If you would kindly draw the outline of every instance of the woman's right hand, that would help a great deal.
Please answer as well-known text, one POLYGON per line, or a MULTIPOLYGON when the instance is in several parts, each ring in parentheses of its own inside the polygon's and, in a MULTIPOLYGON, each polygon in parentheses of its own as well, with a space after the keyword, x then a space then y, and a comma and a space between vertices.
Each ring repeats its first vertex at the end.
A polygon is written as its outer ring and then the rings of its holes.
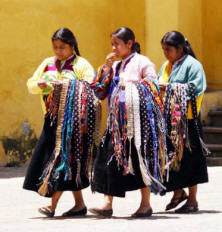
POLYGON ((158 83, 160 90, 165 90, 167 85, 167 83, 160 82, 158 83))
POLYGON ((38 83, 37 84, 40 89, 44 90, 47 86, 47 82, 45 81, 38 81, 38 83))
POLYGON ((55 80, 49 84, 53 87, 57 86, 55 85, 57 84, 62 84, 63 81, 61 80, 55 80))
POLYGON ((116 54, 115 53, 112 53, 108 54, 106 58, 105 65, 110 68, 111 68, 113 64, 116 59, 116 54))

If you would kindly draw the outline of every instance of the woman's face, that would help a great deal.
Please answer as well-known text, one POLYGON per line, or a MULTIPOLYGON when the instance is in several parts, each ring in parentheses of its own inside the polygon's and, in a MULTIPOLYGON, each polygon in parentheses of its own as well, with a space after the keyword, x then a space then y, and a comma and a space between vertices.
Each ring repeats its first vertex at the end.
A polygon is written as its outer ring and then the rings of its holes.
POLYGON ((173 47, 175 46, 170 46, 164 43, 163 42, 162 47, 163 51, 165 56, 167 60, 169 60, 172 64, 183 56, 183 50, 182 46, 179 46, 179 48, 173 47))
POLYGON ((65 60, 69 58, 73 53, 73 46, 70 46, 69 44, 62 42, 64 41, 59 40, 55 40, 52 42, 53 46, 53 50, 57 59, 63 61, 61 60, 65 60))
POLYGON ((112 50, 116 55, 118 57, 123 59, 127 57, 132 53, 131 49, 132 45, 132 40, 130 40, 126 43, 121 39, 117 38, 119 37, 112 36, 111 38, 112 50))

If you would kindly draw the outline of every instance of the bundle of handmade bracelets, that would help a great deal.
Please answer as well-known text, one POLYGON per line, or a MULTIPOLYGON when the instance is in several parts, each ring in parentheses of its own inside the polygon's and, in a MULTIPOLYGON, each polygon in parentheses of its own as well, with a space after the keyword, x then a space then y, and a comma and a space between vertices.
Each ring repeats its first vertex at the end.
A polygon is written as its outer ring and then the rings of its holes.
POLYGON ((95 96, 92 89, 89 86, 88 82, 81 80, 77 80, 64 80, 54 84, 54 88, 48 97, 46 103, 47 110, 46 117, 49 117, 51 121, 51 126, 56 124, 56 139, 54 152, 51 156, 49 161, 46 166, 40 179, 40 187, 38 191, 41 195, 46 195, 51 191, 52 191, 57 179, 62 175, 64 181, 71 180, 75 176, 75 179, 77 186, 81 184, 80 172, 87 172, 88 170, 81 170, 81 166, 88 168, 92 152, 94 146, 98 146, 100 134, 100 105, 98 100, 95 96), (83 155, 88 158, 83 161, 82 158, 83 150, 87 153, 83 155), (86 162, 83 165, 82 162, 86 162), (76 175, 73 175, 74 171, 76 175))
POLYGON ((127 82, 124 87, 119 83, 113 90, 110 100, 110 111, 109 113, 106 132, 112 134, 114 153, 108 162, 108 165, 115 157, 118 167, 124 167, 123 176, 129 173, 134 174, 131 155, 131 147, 133 141, 136 148, 138 156, 140 170, 144 184, 151 187, 154 192, 159 192, 165 188, 162 184, 165 174, 169 171, 164 168, 168 162, 168 159, 166 147, 166 133, 164 119, 163 115, 164 109, 158 86, 153 80, 147 78, 141 82, 127 82), (129 149, 126 146, 128 140, 129 144, 129 149), (127 149, 129 151, 129 155, 127 155, 127 149))
POLYGON ((168 83, 166 87, 165 95, 164 100, 165 98, 164 105, 165 109, 164 111, 164 115, 166 126, 166 131, 173 146, 173 149, 169 150, 168 148, 168 153, 170 161, 170 167, 175 171, 179 171, 181 162, 183 155, 184 147, 191 151, 189 142, 188 129, 188 104, 190 101, 195 128, 195 129, 199 138, 200 144, 204 155, 210 153, 203 141, 201 136, 197 114, 196 100, 195 93, 195 86, 191 83, 187 84, 175 83, 168 83))
MULTIPOLYGON (((119 168, 123 167, 123 175, 134 174, 131 153, 132 141, 137 149, 140 170, 144 184, 151 187, 154 192, 160 192, 165 189, 162 183, 168 180, 169 169, 179 171, 185 145, 190 150, 188 135, 188 121, 187 117, 188 99, 187 88, 189 93, 194 121, 203 151, 207 150, 201 138, 198 122, 196 108, 195 90, 193 84, 188 84, 168 83, 163 102, 158 85, 153 79, 148 77, 139 82, 127 82, 124 87, 119 82, 114 88, 110 97, 110 107, 107 124, 107 129, 105 133, 104 138, 108 132, 111 133, 114 152, 107 164, 108 165, 115 158, 119 168), (168 135, 174 149, 169 150, 166 140, 168 135), (125 145, 129 142, 129 148, 125 145), (127 156, 127 149, 130 151, 127 156)), ((40 194, 45 195, 53 188, 53 184, 63 171, 64 175, 64 181, 70 180, 73 177, 72 172, 72 165, 75 164, 76 170, 75 182, 79 185, 81 185, 80 171, 83 148, 87 147, 87 163, 89 163, 93 148, 99 145, 100 112, 101 110, 99 102, 93 92, 103 94, 101 86, 104 87, 103 83, 89 85, 85 80, 65 80, 54 85, 54 89, 48 97, 46 102, 47 112, 46 116, 50 116, 51 125, 57 124, 56 131, 56 142, 55 149, 41 177, 41 185, 39 189, 40 194)), ((109 82, 103 90, 108 93, 109 82)))

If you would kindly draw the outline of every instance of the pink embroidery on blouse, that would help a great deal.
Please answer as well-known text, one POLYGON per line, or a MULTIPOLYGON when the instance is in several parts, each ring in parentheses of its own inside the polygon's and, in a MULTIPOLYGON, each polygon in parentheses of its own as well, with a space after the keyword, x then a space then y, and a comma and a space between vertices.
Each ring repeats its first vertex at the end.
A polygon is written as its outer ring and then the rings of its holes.
MULTIPOLYGON (((135 53, 135 55, 131 58, 130 62, 127 62, 128 59, 122 60, 122 64, 124 67, 124 69, 120 69, 119 77, 120 75, 123 79, 124 77, 124 81, 130 81, 132 82, 139 81, 145 77, 147 76, 157 79, 157 77, 155 69, 155 65, 146 57, 137 53, 135 53), (126 66, 125 64, 126 62, 126 66)), ((114 62, 113 66, 114 74, 117 65, 119 61, 115 61, 117 62, 114 62)))

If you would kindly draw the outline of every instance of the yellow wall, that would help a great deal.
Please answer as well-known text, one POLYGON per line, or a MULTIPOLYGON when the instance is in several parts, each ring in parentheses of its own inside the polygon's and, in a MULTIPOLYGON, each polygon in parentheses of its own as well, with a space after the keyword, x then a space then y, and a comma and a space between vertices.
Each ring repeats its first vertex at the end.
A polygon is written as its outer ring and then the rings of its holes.
POLYGON ((74 33, 78 39, 80 52, 82 56, 89 60, 96 69, 104 61, 106 54, 111 51, 110 41, 109 36, 112 31, 123 25, 134 29, 139 41, 141 41, 143 48, 145 43, 144 33, 145 29, 143 25, 145 16, 144 7, 144 1, 131 1, 126 5, 124 0, 65 0, 44 0, 44 5, 42 0, 1 0, 0 5, 0 26, 1 30, 0 43, 0 49, 1 53, 0 60, 0 69, 1 73, 0 86, 0 116, 1 126, 0 135, 8 135, 18 127, 27 119, 30 123, 31 127, 39 134, 43 123, 39 97, 28 94, 26 87, 26 82, 43 59, 53 55, 51 48, 51 36, 57 29, 64 26, 70 28, 74 33))
POLYGON ((109 6, 110 10, 110 25, 107 26, 110 27, 110 31, 112 32, 118 28, 124 26, 131 28, 134 32, 136 37, 136 40, 140 43, 141 47, 141 53, 145 54, 145 47, 146 43, 145 36, 145 25, 144 23, 146 15, 145 6, 145 2, 148 0, 109 0, 109 1, 111 5, 109 6))
POLYGON ((97 18, 92 9, 96 2, 98 12, 102 12, 103 9, 108 7, 108 1, 91 1, 85 0, 79 1, 65 0, 67 1, 59 0, 55 1, 51 0, 45 0, 43 5, 41 0, 25 0, 21 1, 17 0, 1 0, 0 7, 1 11, 0 18, 1 37, 0 38, 0 49, 1 53, 0 60, 1 77, 0 82, 0 97, 1 112, 0 116, 1 126, 1 134, 6 135, 13 132, 26 118, 39 135, 43 121, 39 98, 40 97, 28 94, 26 86, 26 82, 43 59, 53 55, 51 48, 51 43, 50 39, 55 30, 63 26, 70 28, 75 33, 78 40, 81 55, 97 66, 103 59, 103 54, 107 49, 107 45, 104 36, 108 30, 101 22, 108 24, 108 19, 103 13, 97 18), (89 39, 89 35, 94 37, 89 39))
POLYGON ((211 89, 222 89, 222 63, 221 65, 222 59, 222 7, 221 0, 203 0, 202 26, 203 32, 203 63, 208 79, 208 87, 211 89))
POLYGON ((191 44, 199 60, 201 60, 202 56, 202 46, 201 13, 201 0, 188 1, 186 0, 147 0, 146 3, 146 53, 156 65, 157 71, 159 70, 162 64, 165 60, 162 51, 160 42, 165 33, 172 30, 176 30, 182 33, 187 37, 191 44))
POLYGON ((156 65, 158 71, 165 59, 162 53, 160 45, 160 40, 167 31, 176 30, 182 32, 189 41, 198 59, 203 65, 207 76, 208 88, 212 90, 222 89, 222 64, 221 66, 222 56, 222 7, 221 0, 194 0, 190 1, 184 0, 146 0, 146 53, 156 65))
MULTIPOLYGON (((146 26, 146 55, 156 64, 157 72, 165 60, 161 49, 160 40, 166 32, 173 30, 177 30, 183 33, 190 43, 198 59, 203 64, 206 74, 208 85, 208 89, 215 90, 219 89, 222 90, 222 64, 221 66, 222 58, 222 7, 221 0, 194 0, 190 1, 184 0, 148 0, 146 3, 146 18, 145 22, 146 26)), ((209 119, 207 115, 210 109, 215 109, 222 106, 221 90, 217 92, 211 92, 206 94, 203 100, 202 109, 203 110, 202 119, 207 123, 209 123, 209 119)))
MULTIPOLYGON (((1 31, 0 42, 0 125, 0 137, 4 135, 7 136, 19 129, 26 119, 29 121, 31 126, 39 137, 43 121, 39 96, 35 96, 28 93, 26 86, 26 82, 44 58, 48 57, 53 55, 51 47, 51 36, 57 29, 64 26, 69 28, 73 31, 77 38, 81 55, 91 62, 95 69, 104 62, 106 56, 111 50, 109 34, 121 26, 126 26, 132 28, 136 35, 137 42, 140 42, 143 54, 147 55, 156 65, 158 71, 165 59, 161 50, 160 41, 162 37, 167 31, 174 30, 179 30, 189 39, 197 56, 203 64, 207 75, 209 86, 215 89, 219 87, 222 88, 222 67, 221 63, 222 57, 222 9, 221 0, 193 0, 191 1, 183 0, 80 0, 10 0, 0 0, 0 27, 1 31)), ((104 130, 106 116, 104 112, 103 117, 103 128, 104 130)))
MULTIPOLYGON (((39 96, 29 94, 26 86, 26 82, 45 57, 54 56, 51 47, 51 36, 59 27, 67 27, 73 31, 77 38, 81 55, 89 61, 93 65, 95 69, 104 62, 106 55, 111 51, 110 40, 110 33, 122 26, 127 26, 134 30, 137 39, 141 44, 142 49, 145 53, 145 28, 144 24, 145 14, 145 0, 138 1, 136 0, 127 1, 127 6, 125 0, 47 0, 9 0, 0 0, 0 26, 1 30, 0 43, 0 70, 1 74, 0 79, 0 136, 9 136, 16 131, 20 130, 24 121, 28 120, 32 128, 39 137, 42 128, 43 120, 43 115, 41 109, 39 96)), ((104 110, 103 117, 103 131, 105 127, 106 114, 104 110)), ((0 153, 0 163, 4 163, 1 161, 5 156, 1 149, 0 153)), ((106 104, 104 101, 103 105, 105 109, 106 104)))
POLYGON ((197 56, 198 60, 202 61, 202 0, 194 0, 190 1, 184 0, 178 0, 179 5, 178 10, 179 13, 178 18, 178 30, 183 33, 190 43, 191 44, 196 56, 197 56))
POLYGON ((146 54, 156 65, 157 73, 165 59, 163 55, 160 42, 163 36, 167 31, 174 30, 178 28, 178 0, 149 0, 147 1, 146 2, 146 18, 145 22, 146 28, 146 38, 146 54))

